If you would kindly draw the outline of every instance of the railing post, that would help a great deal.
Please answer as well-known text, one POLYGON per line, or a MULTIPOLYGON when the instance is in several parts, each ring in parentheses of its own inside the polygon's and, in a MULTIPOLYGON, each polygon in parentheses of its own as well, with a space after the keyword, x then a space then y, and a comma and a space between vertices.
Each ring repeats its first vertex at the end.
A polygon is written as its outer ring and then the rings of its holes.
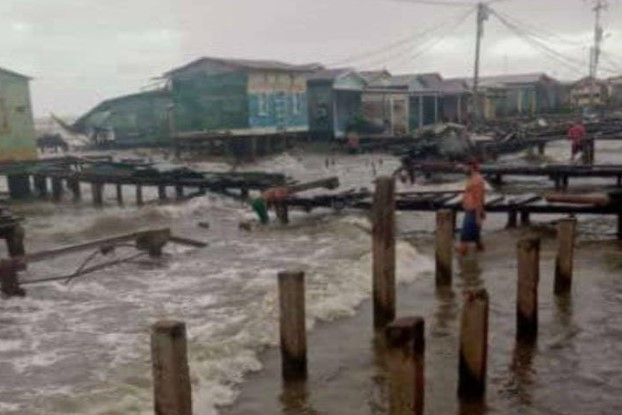
POLYGON ((305 305, 305 278, 303 272, 280 272, 278 276, 280 319, 280 334, 282 365, 282 375, 285 380, 292 380, 305 379, 307 375, 307 351, 305 305))

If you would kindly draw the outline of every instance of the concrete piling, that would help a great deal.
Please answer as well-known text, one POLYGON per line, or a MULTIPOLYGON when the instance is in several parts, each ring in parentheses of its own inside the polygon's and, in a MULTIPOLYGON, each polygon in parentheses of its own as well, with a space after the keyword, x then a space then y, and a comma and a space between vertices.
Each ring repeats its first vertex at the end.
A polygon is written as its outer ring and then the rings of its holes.
POLYGON ((424 415, 425 387, 425 324, 423 318, 417 317, 395 319, 386 329, 386 337, 389 350, 388 363, 390 374, 390 406, 389 413, 393 415, 424 415))
POLYGON ((530 212, 528 211, 521 211, 520 213, 520 217, 521 225, 524 226, 529 226, 530 224, 530 212))
POLYGON ((485 395, 487 366, 489 298, 486 289, 467 291, 465 294, 461 320, 458 394, 460 398, 468 400, 474 399, 479 400, 485 395))
POLYGON ((115 187, 116 187, 116 196, 117 202, 119 206, 123 206, 124 202, 123 193, 123 189, 121 184, 119 183, 117 183, 115 187))
POLYGON ((376 180, 376 187, 372 210, 372 221, 373 283, 374 325, 375 329, 382 330, 395 319, 395 300, 396 296, 395 277, 396 260, 395 243, 395 184, 392 177, 381 177, 376 180))
POLYGON ((102 207, 103 205, 103 197, 104 185, 101 183, 94 182, 92 183, 91 184, 91 188, 93 201, 93 205, 96 207, 102 207))
POLYGON ((138 206, 142 206, 144 203, 143 196, 143 192, 142 185, 138 184, 136 186, 136 203, 138 206))
POLYGON ((517 227, 518 221, 518 212, 515 210, 513 210, 508 213, 508 221, 506 227, 508 229, 513 229, 517 227))
POLYGON ((286 225, 289 223, 289 211, 288 206, 284 203, 276 203, 275 206, 275 212, 278 219, 281 224, 286 225))
POLYGON ((559 221, 557 225, 557 230, 558 250, 556 259, 554 291, 556 295, 564 294, 570 292, 572 283, 573 267, 574 248, 576 236, 577 219, 573 218, 566 218, 559 221))
POLYGON ((282 365, 282 375, 285 380, 294 380, 305 379, 307 375, 307 351, 305 305, 305 278, 303 272, 298 271, 294 272, 282 272, 278 274, 278 283, 280 314, 280 334, 282 365))
POLYGON ((176 199, 179 200, 183 199, 184 197, 184 190, 183 186, 178 184, 178 185, 175 186, 175 191, 176 199))
POLYGON ((47 181, 47 177, 43 175, 35 175, 33 176, 34 182, 34 187, 36 191, 38 197, 43 198, 47 197, 48 193, 47 181))
POLYGON ((27 174, 16 174, 7 176, 7 181, 9 194, 12 199, 23 199, 27 198, 31 196, 31 189, 30 176, 27 174))
POLYGON ((158 188, 158 199, 162 201, 167 199, 166 185, 159 185, 158 188))
POLYGON ((539 276, 540 254, 540 238, 536 236, 529 236, 520 240, 517 245, 518 269, 517 294, 516 335, 519 340, 533 340, 537 336, 538 326, 538 292, 539 276))
POLYGON ((81 192, 80 181, 77 179, 68 179, 67 184, 68 188, 70 189, 73 194, 73 198, 75 202, 76 202, 80 201, 82 196, 81 192))
POLYGON ((152 326, 151 333, 151 344, 152 368, 154 387, 154 407, 156 415, 192 415, 192 408, 191 387, 187 353, 186 328, 184 322, 172 321, 159 321, 152 326))
POLYGON ((436 253, 436 285, 450 285, 452 278, 453 245, 454 229, 454 213, 450 210, 438 210, 436 216, 436 245, 435 249, 436 253))
POLYGON ((51 181, 52 189, 52 200, 55 202, 59 202, 62 198, 63 193, 64 189, 63 188, 62 179, 56 177, 52 177, 51 181))

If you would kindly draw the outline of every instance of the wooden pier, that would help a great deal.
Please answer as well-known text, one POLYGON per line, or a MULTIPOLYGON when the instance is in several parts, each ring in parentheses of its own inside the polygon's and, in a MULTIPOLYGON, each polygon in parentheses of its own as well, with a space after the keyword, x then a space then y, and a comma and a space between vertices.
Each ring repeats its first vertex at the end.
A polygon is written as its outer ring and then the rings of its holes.
MULTIPOLYGON (((622 239, 622 200, 619 193, 614 192, 600 197, 587 197, 577 203, 553 201, 558 198, 532 193, 517 195, 491 194, 486 196, 485 209, 487 213, 503 213, 508 215, 508 228, 517 226, 519 216, 523 224, 528 224, 532 215, 554 214, 573 215, 591 214, 596 215, 615 215, 618 221, 617 232, 618 239, 622 239)), ((395 204, 396 210, 405 211, 435 212, 441 210, 462 211, 462 191, 438 191, 436 192, 406 192, 396 193, 395 204)), ((308 212, 316 208, 329 208, 337 210, 348 209, 370 210, 373 205, 373 195, 368 192, 354 192, 350 191, 336 194, 322 195, 311 197, 289 197, 284 203, 288 206, 302 209, 308 212)))
POLYGON ((158 199, 167 200, 167 188, 173 188, 177 200, 186 197, 185 189, 192 189, 198 194, 213 191, 226 194, 233 192, 240 195, 252 190, 263 190, 273 187, 284 186, 290 183, 285 175, 256 172, 241 173, 237 172, 218 173, 197 171, 180 167, 160 168, 152 164, 136 162, 129 163, 87 158, 66 157, 56 159, 42 160, 33 162, 4 164, 0 165, 0 176, 7 176, 10 196, 14 199, 25 199, 35 196, 42 198, 50 196, 54 202, 62 201, 65 191, 72 193, 74 202, 82 199, 81 184, 90 185, 94 206, 102 206, 105 186, 116 186, 117 204, 124 204, 122 187, 127 186, 135 187, 137 204, 142 205, 144 201, 143 187, 156 187, 158 191, 158 199))
MULTIPOLYGON (((570 178, 608 178, 615 179, 617 187, 622 185, 622 165, 583 165, 561 164, 529 165, 512 165, 486 164, 481 166, 481 174, 487 177, 494 183, 502 183, 504 178, 508 176, 521 176, 540 177, 547 178, 553 181, 556 189, 566 189, 569 185, 570 178)), ((427 175, 436 174, 464 174, 466 171, 466 165, 457 163, 439 162, 430 163, 423 162, 419 163, 413 163, 409 166, 413 171, 427 175)))

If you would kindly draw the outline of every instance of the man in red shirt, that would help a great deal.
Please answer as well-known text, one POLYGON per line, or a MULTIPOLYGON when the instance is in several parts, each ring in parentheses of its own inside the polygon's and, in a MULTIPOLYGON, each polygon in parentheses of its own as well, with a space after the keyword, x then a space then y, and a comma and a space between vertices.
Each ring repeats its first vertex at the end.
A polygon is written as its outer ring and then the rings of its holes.
POLYGON ((582 121, 580 121, 569 128, 567 135, 571 142, 571 161, 574 161, 577 154, 581 151, 582 147, 583 140, 586 134, 586 130, 584 125, 582 121))

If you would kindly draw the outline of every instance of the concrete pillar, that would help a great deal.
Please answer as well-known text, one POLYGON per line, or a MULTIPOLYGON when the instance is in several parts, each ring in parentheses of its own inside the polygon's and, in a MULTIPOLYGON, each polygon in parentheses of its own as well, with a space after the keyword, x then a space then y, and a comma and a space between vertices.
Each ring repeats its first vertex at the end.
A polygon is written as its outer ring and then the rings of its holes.
POLYGON ((104 184, 102 183, 93 182, 91 185, 93 204, 96 207, 102 207, 103 205, 103 200, 104 184))
POLYGON ((136 202, 138 206, 142 206, 144 204, 143 195, 143 190, 142 185, 138 184, 137 186, 136 184, 136 202))
POLYGON ((64 191, 62 181, 62 179, 56 177, 52 177, 51 181, 52 187, 52 200, 55 202, 59 202, 62 198, 63 193, 64 191))
POLYGON ((47 177, 43 175, 35 175, 34 178, 34 186, 38 197, 43 198, 47 197, 48 193, 47 181, 47 177))
POLYGON ((116 196, 117 202, 119 206, 123 206, 124 203, 123 192, 122 184, 118 183, 117 183, 115 187, 116 187, 116 196))

